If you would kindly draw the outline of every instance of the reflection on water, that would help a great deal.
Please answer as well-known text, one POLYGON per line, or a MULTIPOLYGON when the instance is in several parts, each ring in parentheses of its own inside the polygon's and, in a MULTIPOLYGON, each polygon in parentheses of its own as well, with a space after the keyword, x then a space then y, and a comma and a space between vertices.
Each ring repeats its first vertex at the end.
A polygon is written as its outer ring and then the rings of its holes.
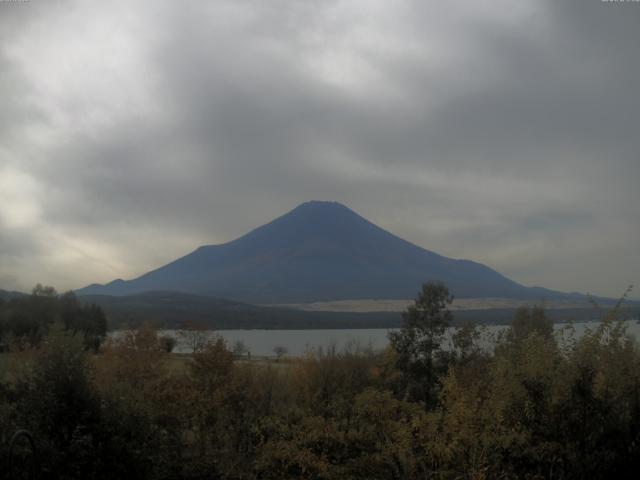
MULTIPOLYGON (((284 347, 289 355, 296 356, 304 354, 308 350, 320 347, 325 348, 332 346, 342 349, 349 344, 356 344, 364 348, 370 347, 375 350, 384 349, 388 343, 387 333, 390 329, 326 329, 322 330, 226 330, 199 332, 200 340, 212 338, 216 335, 222 335, 231 349, 237 341, 241 341, 253 356, 275 356, 274 347, 284 347)), ((594 329, 600 322, 595 321, 570 324, 555 324, 556 334, 562 339, 579 338, 588 329, 594 329)), ((181 353, 191 353, 194 339, 192 334, 176 330, 161 330, 159 334, 176 338, 177 342, 174 352, 181 353)), ((503 326, 487 326, 482 328, 481 343, 488 348, 492 345, 498 335, 507 327, 503 326)), ((627 321, 627 332, 640 339, 640 324, 636 321, 627 321)), ((117 338, 122 335, 122 331, 110 332, 110 337, 117 338)), ((448 335, 444 345, 445 349, 451 345, 450 335, 448 335)), ((454 330, 450 329, 449 334, 454 330)))

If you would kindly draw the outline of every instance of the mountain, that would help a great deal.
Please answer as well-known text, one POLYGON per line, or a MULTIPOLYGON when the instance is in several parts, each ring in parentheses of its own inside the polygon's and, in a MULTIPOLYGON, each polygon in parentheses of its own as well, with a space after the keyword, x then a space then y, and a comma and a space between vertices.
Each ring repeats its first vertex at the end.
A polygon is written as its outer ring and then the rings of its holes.
POLYGON ((233 241, 224 244, 204 246, 181 258, 132 280, 116 280, 105 285, 94 284, 79 290, 77 294, 127 295, 156 290, 182 292, 262 304, 292 303, 348 299, 401 299, 414 298, 422 283, 431 280, 442 280, 458 298, 498 297, 539 300, 572 296, 540 288, 524 287, 486 266, 472 261, 448 258, 410 243, 380 228, 341 204, 334 202, 310 201, 233 241))

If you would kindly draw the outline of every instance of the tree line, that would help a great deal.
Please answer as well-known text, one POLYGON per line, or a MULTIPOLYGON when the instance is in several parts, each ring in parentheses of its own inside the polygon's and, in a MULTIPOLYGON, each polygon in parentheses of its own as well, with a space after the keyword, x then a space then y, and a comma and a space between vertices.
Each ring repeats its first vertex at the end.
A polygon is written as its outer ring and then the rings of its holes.
POLYGON ((65 330, 82 337, 85 347, 97 352, 106 337, 107 329, 107 319, 102 309, 98 305, 80 302, 72 291, 60 294, 52 287, 39 284, 32 290, 31 295, 20 296, 6 300, 0 299, 0 350, 32 348, 38 347, 47 335, 52 325, 59 322, 65 330))
POLYGON ((300 358, 270 363, 238 361, 221 336, 198 347, 193 356, 183 357, 168 353, 156 331, 149 324, 105 344, 95 353, 84 332, 54 320, 39 343, 0 355, 0 428, 3 432, 27 427, 35 437, 39 450, 41 478, 240 479, 473 479, 513 478, 532 479, 632 478, 640 465, 640 350, 621 319, 619 305, 605 314, 597 327, 578 337, 565 330, 555 332, 542 307, 519 308, 510 327, 489 346, 481 340, 481 332, 471 324, 457 328, 450 340, 453 348, 443 348, 452 298, 444 284, 425 284, 414 304, 404 312, 402 329, 390 334, 390 346, 381 353, 352 344, 342 349, 315 349, 300 358))

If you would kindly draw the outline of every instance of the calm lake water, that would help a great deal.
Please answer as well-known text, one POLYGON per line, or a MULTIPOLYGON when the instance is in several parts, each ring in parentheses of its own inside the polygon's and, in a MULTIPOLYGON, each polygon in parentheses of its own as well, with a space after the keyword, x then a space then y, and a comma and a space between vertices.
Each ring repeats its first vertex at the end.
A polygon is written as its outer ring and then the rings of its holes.
MULTIPOLYGON (((199 340, 207 338, 213 338, 217 335, 221 335, 232 349, 236 342, 241 341, 254 356, 274 356, 274 347, 284 347, 291 356, 301 355, 310 350, 334 346, 340 350, 351 344, 356 344, 364 348, 370 347, 376 350, 384 349, 388 343, 387 333, 394 329, 323 329, 321 330, 224 330, 199 332, 199 340)), ((564 324, 555 324, 556 333, 564 338, 578 338, 588 329, 594 329, 600 322, 588 322, 576 323, 571 326, 564 324)), ((193 333, 174 330, 162 330, 160 334, 176 338, 178 342, 174 352, 181 353, 192 353, 193 333)), ((482 328, 482 344, 489 348, 495 338, 506 326, 488 326, 482 328)), ((640 339, 640 324, 635 320, 626 321, 628 333, 640 339)), ((111 337, 116 338, 125 332, 119 331, 109 333, 111 337)), ((445 340, 445 349, 450 343, 450 334, 445 340)))

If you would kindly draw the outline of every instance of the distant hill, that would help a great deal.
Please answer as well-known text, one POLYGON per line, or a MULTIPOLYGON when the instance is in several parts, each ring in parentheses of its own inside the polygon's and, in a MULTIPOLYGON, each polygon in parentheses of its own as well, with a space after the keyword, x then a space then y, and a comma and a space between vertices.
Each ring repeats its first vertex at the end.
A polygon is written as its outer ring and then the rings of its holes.
POLYGON ((181 258, 132 280, 116 280, 105 285, 91 285, 76 291, 81 295, 129 295, 149 291, 175 291, 260 304, 274 304, 353 299, 401 299, 414 298, 422 283, 431 280, 442 280, 458 298, 500 297, 537 300, 580 297, 540 288, 531 288, 518 284, 485 265, 468 260, 451 259, 410 243, 378 227, 339 203, 311 201, 229 243, 201 247, 181 258))
MULTIPOLYGON (((148 321, 157 328, 175 329, 180 328, 229 329, 330 329, 353 328, 398 328, 401 324, 401 316, 399 312, 385 311, 369 312, 323 311, 307 311, 278 307, 266 307, 176 292, 147 292, 126 296, 87 295, 78 297, 81 301, 100 305, 108 316, 110 330, 134 327, 148 321)), ((454 312, 454 326, 469 321, 479 324, 509 324, 514 315, 515 308, 480 309, 460 310, 454 312)), ((547 316, 554 321, 583 321, 596 319, 600 314, 591 308, 547 308, 547 316)), ((637 317, 639 308, 635 308, 631 316, 637 317)))
POLYGON ((26 294, 19 292, 13 291, 9 291, 0 289, 0 299, 4 300, 8 300, 21 297, 26 296, 26 294))
POLYGON ((126 296, 84 295, 78 297, 84 302, 97 304, 103 308, 109 320, 109 328, 114 329, 134 327, 148 321, 158 328, 252 329, 314 329, 337 328, 390 328, 400 326, 400 314, 392 312, 356 313, 350 312, 308 312, 285 308, 264 307, 208 297, 199 296, 177 292, 154 291, 126 296))

